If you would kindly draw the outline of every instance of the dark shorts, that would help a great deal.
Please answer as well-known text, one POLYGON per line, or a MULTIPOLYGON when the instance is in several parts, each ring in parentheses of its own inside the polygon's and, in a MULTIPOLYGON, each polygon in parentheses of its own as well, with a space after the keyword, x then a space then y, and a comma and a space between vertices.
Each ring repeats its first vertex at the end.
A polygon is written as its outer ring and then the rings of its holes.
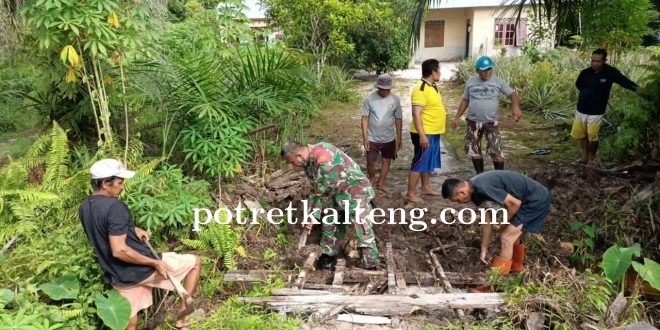
POLYGON ((523 232, 533 233, 537 233, 541 232, 550 208, 551 200, 549 195, 545 201, 541 201, 530 204, 523 204, 510 223, 516 227, 523 223, 523 232))
POLYGON ((426 135, 429 141, 429 148, 423 149, 420 144, 419 134, 411 132, 411 138, 414 148, 414 155, 411 166, 411 172, 428 173, 433 173, 435 169, 439 169, 441 166, 440 134, 431 135, 429 134, 426 135))
POLYGON ((380 143, 369 141, 369 145, 370 149, 367 153, 367 162, 370 163, 376 162, 379 152, 384 159, 396 159, 396 142, 394 139, 393 141, 384 143, 380 143))

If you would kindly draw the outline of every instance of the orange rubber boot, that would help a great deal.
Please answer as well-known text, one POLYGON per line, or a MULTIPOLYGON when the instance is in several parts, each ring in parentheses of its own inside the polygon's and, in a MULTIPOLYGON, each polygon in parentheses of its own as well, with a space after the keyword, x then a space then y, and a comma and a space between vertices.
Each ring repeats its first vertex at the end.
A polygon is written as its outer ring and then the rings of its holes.
POLYGON ((511 271, 516 272, 521 272, 524 270, 525 250, 526 252, 525 245, 523 244, 519 244, 515 243, 513 249, 511 271))
POLYGON ((498 269, 500 274, 502 275, 506 275, 510 272, 512 265, 512 260, 507 260, 502 258, 498 256, 495 256, 492 261, 491 268, 496 268, 498 269))
MULTIPOLYGON (((512 264, 512 260, 507 260, 502 258, 498 256, 495 256, 492 262, 491 267, 497 269, 502 276, 508 274, 511 269, 512 264)), ((494 292, 493 286, 489 284, 485 284, 475 288, 468 289, 468 293, 483 293, 494 292)))

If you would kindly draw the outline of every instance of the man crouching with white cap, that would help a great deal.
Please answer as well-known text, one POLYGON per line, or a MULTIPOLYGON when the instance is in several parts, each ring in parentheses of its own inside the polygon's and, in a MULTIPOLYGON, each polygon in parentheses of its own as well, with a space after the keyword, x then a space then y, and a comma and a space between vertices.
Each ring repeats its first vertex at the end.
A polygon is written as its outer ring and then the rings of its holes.
MULTIPOLYGON (((118 199, 124 188, 124 179, 132 178, 136 172, 127 170, 122 163, 114 159, 105 159, 95 162, 90 169, 92 180, 93 193, 83 201, 79 209, 79 214, 85 233, 93 247, 98 260, 104 271, 104 282, 111 285, 131 303, 131 316, 127 329, 137 329, 137 312, 152 305, 152 287, 170 290, 175 289, 167 278, 168 271, 179 280, 184 280, 183 286, 192 297, 199 281, 201 265, 200 257, 190 254, 162 253, 162 261, 152 254, 149 246, 142 241, 143 238, 149 240, 149 234, 144 230, 137 227, 126 204, 118 199)), ((174 325, 178 328, 186 328, 189 324, 189 320, 181 317, 174 325)), ((187 309, 185 303, 182 299, 180 311, 187 309)))

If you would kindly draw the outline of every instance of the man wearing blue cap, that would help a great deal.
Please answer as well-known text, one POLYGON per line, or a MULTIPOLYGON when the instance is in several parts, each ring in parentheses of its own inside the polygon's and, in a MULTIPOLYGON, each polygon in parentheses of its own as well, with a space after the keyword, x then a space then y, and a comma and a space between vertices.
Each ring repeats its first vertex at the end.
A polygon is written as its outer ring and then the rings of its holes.
POLYGON ((493 68, 494 64, 491 58, 487 56, 482 56, 477 59, 475 66, 477 75, 470 78, 466 83, 464 94, 455 118, 450 125, 455 130, 458 126, 458 121, 467 109, 468 111, 466 120, 467 124, 464 143, 464 150, 467 156, 471 158, 477 175, 485 170, 481 148, 481 140, 484 135, 487 141, 487 152, 493 160, 494 169, 499 170, 504 169, 504 162, 501 147, 501 140, 499 130, 499 94, 502 93, 508 97, 512 105, 513 116, 516 121, 522 117, 517 93, 511 88, 505 80, 493 75, 493 68))

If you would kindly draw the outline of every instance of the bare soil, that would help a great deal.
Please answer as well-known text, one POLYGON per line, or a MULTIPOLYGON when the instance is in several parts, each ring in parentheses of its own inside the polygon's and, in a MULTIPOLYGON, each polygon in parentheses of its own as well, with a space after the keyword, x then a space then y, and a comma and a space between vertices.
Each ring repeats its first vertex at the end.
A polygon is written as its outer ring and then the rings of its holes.
MULTIPOLYGON (((511 121, 509 109, 503 109, 501 125, 507 169, 527 174, 550 189, 553 202, 544 230, 540 235, 529 235, 525 238, 527 246, 527 266, 532 274, 542 274, 572 267, 579 269, 583 266, 564 249, 559 246, 561 242, 572 242, 583 238, 583 234, 571 230, 570 223, 574 220, 597 225, 596 247, 592 250, 575 252, 599 255, 608 247, 616 243, 626 245, 642 241, 645 251, 658 260, 660 242, 658 233, 660 208, 657 199, 648 205, 628 201, 646 187, 658 191, 660 163, 650 161, 626 171, 608 170, 570 164, 580 155, 574 140, 568 138, 569 128, 565 123, 544 121, 537 115, 529 113, 519 122, 511 121), (552 153, 544 156, 536 156, 529 153, 536 148, 550 148, 552 153), (640 207, 649 209, 640 213, 640 207)), ((448 248, 446 256, 438 256, 445 271, 472 274, 485 271, 487 267, 479 262, 480 229, 477 224, 472 225, 432 223, 432 219, 439 219, 440 212, 447 207, 458 209, 471 205, 458 205, 436 196, 420 196, 426 201, 420 205, 408 204, 404 197, 412 152, 408 128, 410 124, 410 88, 417 81, 408 74, 394 75, 396 87, 393 92, 401 98, 404 115, 404 145, 393 165, 386 185, 395 191, 389 194, 377 191, 376 204, 381 209, 427 207, 423 220, 429 227, 424 231, 414 231, 406 224, 375 226, 381 268, 385 268, 385 243, 392 242, 397 271, 433 271, 429 250, 438 246, 438 240, 444 244, 455 243, 456 247, 448 248)), ((307 255, 320 238, 320 228, 316 226, 307 240, 308 247, 301 250, 294 249, 302 229, 297 226, 262 225, 245 229, 243 246, 249 253, 248 258, 239 258, 239 269, 294 269, 301 267, 307 255), (274 251, 278 256, 266 258, 267 251, 274 251)), ((355 160, 365 166, 359 126, 361 99, 350 106, 342 104, 331 105, 320 112, 309 129, 307 142, 327 141, 342 148, 355 160)), ((449 127, 462 94, 462 87, 444 80, 440 87, 448 114, 447 132, 443 137, 443 168, 431 177, 433 189, 440 191, 442 182, 449 177, 468 178, 474 174, 471 162, 464 156, 462 150, 463 128, 453 132, 449 127)), ((264 200, 265 188, 245 181, 222 198, 230 206, 240 199, 264 200)), ((361 98, 371 92, 376 76, 364 75, 354 85, 361 98)), ((405 328, 416 328, 421 323, 440 323, 442 315, 408 319, 405 328)), ((299 201, 295 198, 269 203, 271 207, 286 207, 290 201, 300 209, 299 201)), ((359 260, 348 257, 348 253, 344 253, 348 267, 359 267, 359 260)), ((496 253, 499 246, 496 235, 491 246, 490 256, 496 253)), ((355 238, 352 229, 348 227, 345 245, 355 238)), ((299 197, 304 198, 307 190, 299 187, 299 197)), ((492 169, 492 163, 487 159, 486 170, 492 169)), ((340 326, 331 322, 331 328, 340 326)), ((494 317, 490 314, 477 317, 494 317)), ((364 329, 368 327, 350 327, 364 329)))

